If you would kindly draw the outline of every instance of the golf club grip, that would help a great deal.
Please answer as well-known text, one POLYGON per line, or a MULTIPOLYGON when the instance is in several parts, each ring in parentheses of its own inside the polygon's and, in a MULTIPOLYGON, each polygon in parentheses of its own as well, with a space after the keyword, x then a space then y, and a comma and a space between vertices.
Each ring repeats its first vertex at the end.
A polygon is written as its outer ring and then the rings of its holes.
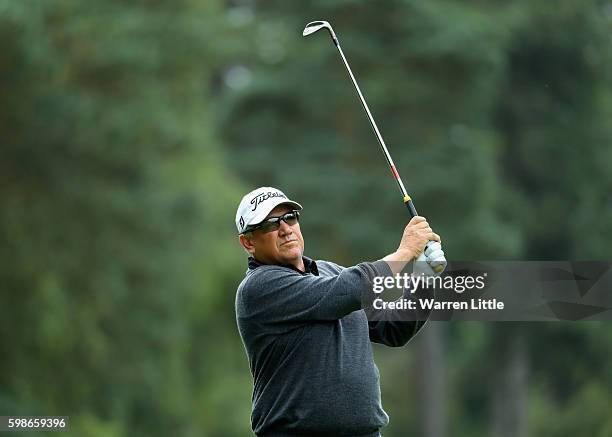
MULTIPOLYGON (((431 268, 437 273, 441 273, 445 268, 447 264, 445 257, 440 258, 442 259, 435 260, 439 262, 435 265, 431 268)), ((404 202, 409 210, 412 218, 418 215, 418 214, 411 199, 409 198, 404 202)), ((419 261, 426 261, 425 254, 425 250, 419 257, 419 261)), ((434 243, 433 239, 426 244, 426 250, 430 245, 434 243)))
POLYGON ((413 217, 414 217, 418 215, 418 214, 414 205, 411 199, 409 198, 408 200, 404 202, 407 207, 408 208, 412 218, 413 217))

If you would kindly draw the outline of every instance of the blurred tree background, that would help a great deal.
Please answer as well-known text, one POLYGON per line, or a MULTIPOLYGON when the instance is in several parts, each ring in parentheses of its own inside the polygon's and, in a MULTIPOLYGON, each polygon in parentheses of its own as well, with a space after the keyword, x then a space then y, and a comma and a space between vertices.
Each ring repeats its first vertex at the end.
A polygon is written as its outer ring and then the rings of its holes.
MULTIPOLYGON (((348 265, 384 256, 396 247, 407 215, 335 48, 326 36, 300 37, 305 23, 322 18, 331 22, 416 205, 442 237, 451 260, 610 260, 612 233, 612 3, 604 1, 502 2, 312 0, 299 3, 247 0, 116 1, 58 0, 53 2, 0 0, 0 237, 0 415, 71 415, 71 434, 82 436, 249 436, 251 377, 233 317, 234 292, 247 266, 232 224, 241 195, 259 185, 278 186, 305 206, 302 223, 307 255, 348 265)), ((375 348, 385 407, 392 418, 384 436, 612 436, 612 371, 607 362, 612 353, 609 323, 552 323, 432 323, 406 349, 375 348)))

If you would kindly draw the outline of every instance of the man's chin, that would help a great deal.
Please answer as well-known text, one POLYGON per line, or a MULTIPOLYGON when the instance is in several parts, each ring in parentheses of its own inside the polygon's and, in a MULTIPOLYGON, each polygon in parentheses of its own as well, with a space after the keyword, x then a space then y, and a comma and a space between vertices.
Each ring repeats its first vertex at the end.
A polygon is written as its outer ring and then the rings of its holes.
POLYGON ((291 245, 286 245, 284 249, 281 253, 282 258, 287 262, 285 263, 290 263, 293 261, 300 260, 302 257, 302 252, 301 248, 297 247, 286 247, 291 245))

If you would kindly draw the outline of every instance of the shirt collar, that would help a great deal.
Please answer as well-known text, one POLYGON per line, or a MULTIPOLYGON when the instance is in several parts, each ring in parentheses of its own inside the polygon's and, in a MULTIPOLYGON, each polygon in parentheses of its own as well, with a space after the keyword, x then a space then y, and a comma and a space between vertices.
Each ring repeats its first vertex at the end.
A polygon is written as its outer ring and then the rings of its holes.
MULTIPOLYGON (((302 257, 304 263, 305 271, 303 272, 298 269, 292 265, 278 264, 283 267, 289 268, 303 275, 310 274, 308 273, 318 276, 319 274, 318 268, 315 261, 305 256, 302 257)), ((254 270, 256 268, 267 264, 262 263, 258 261, 252 257, 248 257, 248 270, 254 270)))

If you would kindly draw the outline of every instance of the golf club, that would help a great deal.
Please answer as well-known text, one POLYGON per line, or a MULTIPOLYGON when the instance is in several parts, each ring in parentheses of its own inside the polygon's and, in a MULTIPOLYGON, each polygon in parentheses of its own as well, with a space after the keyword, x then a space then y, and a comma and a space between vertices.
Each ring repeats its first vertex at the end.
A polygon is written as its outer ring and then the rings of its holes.
MULTIPOLYGON (((339 52, 343 62, 347 70, 372 127, 385 157, 403 197, 403 201, 409 210, 411 217, 417 216, 418 214, 411 198, 408 194, 377 126, 361 91, 341 48, 338 39, 329 22, 325 21, 314 21, 307 24, 303 31, 303 36, 306 37, 322 29, 326 29, 339 52)), ((430 265, 437 272, 444 270, 447 262, 443 255, 432 261, 430 265)), ((426 250, 437 242, 431 241, 426 245, 426 250)), ((424 253, 416 260, 420 261, 424 260, 424 253)))

